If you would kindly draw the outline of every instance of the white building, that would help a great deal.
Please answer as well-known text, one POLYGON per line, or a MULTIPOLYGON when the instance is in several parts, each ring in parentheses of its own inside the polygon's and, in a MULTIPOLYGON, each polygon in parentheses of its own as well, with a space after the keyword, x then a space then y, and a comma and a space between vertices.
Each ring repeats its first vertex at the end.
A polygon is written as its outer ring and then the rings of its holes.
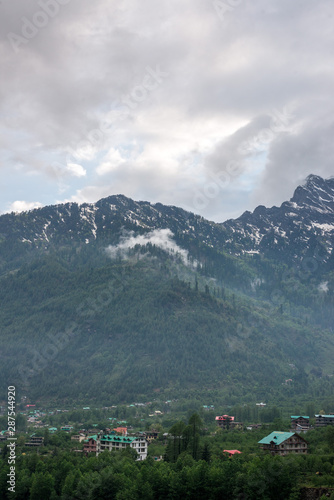
POLYGON ((96 443, 96 456, 97 455, 105 450, 112 451, 121 450, 130 447, 136 450, 139 456, 137 460, 144 460, 147 458, 147 454, 148 442, 144 437, 140 437, 122 436, 106 434, 107 435, 98 435, 96 443))

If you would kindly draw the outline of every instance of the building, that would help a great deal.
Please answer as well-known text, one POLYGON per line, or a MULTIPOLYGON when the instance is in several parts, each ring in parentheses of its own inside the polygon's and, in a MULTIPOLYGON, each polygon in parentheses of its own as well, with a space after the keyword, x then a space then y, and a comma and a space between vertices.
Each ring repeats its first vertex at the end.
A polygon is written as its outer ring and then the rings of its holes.
POLYGON ((223 429, 228 429, 234 421, 235 416, 222 415, 224 416, 216 416, 216 419, 215 419, 219 427, 223 429))
POLYGON ((96 455, 97 447, 97 435, 92 435, 94 436, 90 436, 87 440, 84 441, 84 445, 83 452, 87 455, 90 453, 95 453, 96 455))
POLYGON ((159 437, 159 432, 157 431, 147 431, 143 433, 145 437, 148 442, 149 443, 150 443, 159 437))
POLYGON ((25 446, 32 447, 36 447, 45 445, 44 444, 44 439, 45 438, 32 435, 29 442, 25 443, 25 446))
POLYGON ((7 430, 2 430, 4 431, 0 431, 0 441, 4 441, 7 440, 9 433, 9 431, 7 430))
POLYGON ((142 460, 146 459, 147 455, 147 451, 148 445, 147 441, 145 437, 141 437, 136 436, 130 437, 107 434, 108 435, 98 435, 96 443, 96 453, 97 455, 105 450, 111 451, 120 450, 124 449, 128 447, 132 448, 136 450, 139 456, 138 460, 142 460))
POLYGON ((251 424, 247 425, 246 429, 251 431, 252 430, 260 429, 262 426, 262 424, 251 424))
POLYGON ((316 421, 315 426, 318 427, 323 427, 329 425, 334 425, 334 414, 330 414, 328 415, 315 415, 316 421))
POLYGON ((237 455, 243 453, 238 450, 223 450, 224 453, 228 453, 229 457, 230 458, 234 456, 235 455, 237 455))
POLYGON ((75 435, 71 436, 71 440, 74 441, 80 442, 80 443, 85 440, 85 435, 83 434, 78 434, 80 435, 75 435))
POLYGON ((114 428, 113 431, 124 436, 127 436, 127 427, 116 427, 118 428, 114 428))
POLYGON ((291 416, 291 431, 300 432, 306 432, 310 427, 309 416, 291 416))
POLYGON ((215 420, 220 428, 225 429, 232 429, 241 428, 243 427, 243 423, 235 421, 235 416, 224 415, 222 416, 216 416, 215 420))
POLYGON ((285 455, 291 453, 298 453, 307 454, 307 443, 305 439, 301 437, 298 433, 292 432, 283 432, 275 431, 270 434, 258 442, 261 446, 264 451, 269 451, 273 455, 285 455))

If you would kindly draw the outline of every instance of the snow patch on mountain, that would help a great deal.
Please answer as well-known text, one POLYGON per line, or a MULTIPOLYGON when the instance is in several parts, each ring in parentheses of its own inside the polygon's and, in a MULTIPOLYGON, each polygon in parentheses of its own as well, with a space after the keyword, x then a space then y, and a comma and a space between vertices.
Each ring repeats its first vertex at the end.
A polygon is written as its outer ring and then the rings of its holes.
POLYGON ((320 228, 322 230, 323 234, 329 231, 333 231, 334 229, 334 224, 330 224, 324 223, 323 224, 317 223, 313 223, 312 226, 320 228))

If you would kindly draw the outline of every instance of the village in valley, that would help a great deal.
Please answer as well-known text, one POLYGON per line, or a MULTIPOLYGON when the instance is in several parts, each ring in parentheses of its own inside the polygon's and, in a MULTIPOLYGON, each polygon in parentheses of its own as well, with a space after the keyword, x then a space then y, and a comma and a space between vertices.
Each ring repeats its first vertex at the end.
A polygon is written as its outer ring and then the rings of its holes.
POLYGON ((104 406, 77 404, 73 406, 61 404, 56 408, 22 396, 15 409, 15 444, 13 444, 13 429, 6 425, 8 408, 0 402, 0 464, 8 464, 8 481, 0 481, 0 497, 4 499, 9 486, 17 499, 55 499, 68 500, 78 498, 85 500, 114 498, 139 500, 146 499, 183 498, 184 491, 190 491, 190 498, 214 500, 224 498, 240 498, 240 492, 250 500, 260 499, 259 492, 272 500, 334 499, 334 416, 329 401, 315 414, 315 403, 299 405, 309 412, 289 412, 287 407, 281 408, 269 403, 258 403, 220 406, 179 399, 164 400, 158 398, 148 402, 137 402, 104 406))
MULTIPOLYGON (((43 409, 40 405, 26 402, 23 396, 18 413, 18 447, 23 455, 33 451, 43 455, 43 449, 56 443, 75 453, 85 456, 98 455, 105 451, 114 452, 132 449, 137 461, 143 461, 150 455, 156 462, 166 459, 165 451, 169 443, 176 439, 176 435, 168 427, 172 428, 178 413, 173 411, 173 403, 177 405, 177 400, 164 402, 163 411, 156 409, 158 403, 154 402, 97 408, 86 407, 69 409, 43 409), (128 420, 123 420, 113 415, 128 415, 128 420), (54 436, 62 436, 63 440, 54 440, 54 436), (98 423, 91 422, 94 417, 98 418, 98 423), (61 424, 54 425, 50 422, 56 422, 61 424), (156 449, 162 453, 156 454, 156 449), (76 421, 81 417, 82 422, 76 421)), ((309 450, 307 433, 328 427, 334 428, 334 413, 327 414, 323 412, 311 416, 301 415, 293 415, 288 419, 276 419, 272 422, 260 422, 255 423, 238 421, 235 416, 226 414, 214 417, 215 409, 214 405, 203 405, 197 414, 200 425, 199 433, 209 439, 224 436, 232 436, 235 443, 243 434, 262 436, 256 443, 263 453, 284 456, 290 454, 307 454, 309 450)), ((223 439, 220 453, 230 458, 246 452, 241 445, 234 449, 225 448, 223 439)), ((0 455, 7 442, 9 430, 3 428, 0 432, 0 455)), ((264 403, 256 403, 261 418, 261 410, 268 406, 264 403)), ((5 406, 0 406, 0 423, 5 410, 5 406)))

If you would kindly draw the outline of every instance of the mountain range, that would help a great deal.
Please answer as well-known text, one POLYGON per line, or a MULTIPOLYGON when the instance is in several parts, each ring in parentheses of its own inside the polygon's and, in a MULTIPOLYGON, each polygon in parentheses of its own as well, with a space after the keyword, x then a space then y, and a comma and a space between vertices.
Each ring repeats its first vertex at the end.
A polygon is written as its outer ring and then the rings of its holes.
POLYGON ((333 392, 333 376, 334 335, 333 331, 334 257, 334 180, 311 175, 297 188, 291 200, 271 209, 261 206, 234 219, 218 224, 177 207, 132 200, 122 195, 111 196, 92 204, 69 203, 0 216, 0 267, 1 333, 0 337, 1 379, 18 385, 18 390, 32 398, 67 401, 92 399, 103 403, 137 400, 159 394, 163 397, 206 397, 213 401, 237 402, 269 397, 273 402, 283 398, 330 397, 333 392))

